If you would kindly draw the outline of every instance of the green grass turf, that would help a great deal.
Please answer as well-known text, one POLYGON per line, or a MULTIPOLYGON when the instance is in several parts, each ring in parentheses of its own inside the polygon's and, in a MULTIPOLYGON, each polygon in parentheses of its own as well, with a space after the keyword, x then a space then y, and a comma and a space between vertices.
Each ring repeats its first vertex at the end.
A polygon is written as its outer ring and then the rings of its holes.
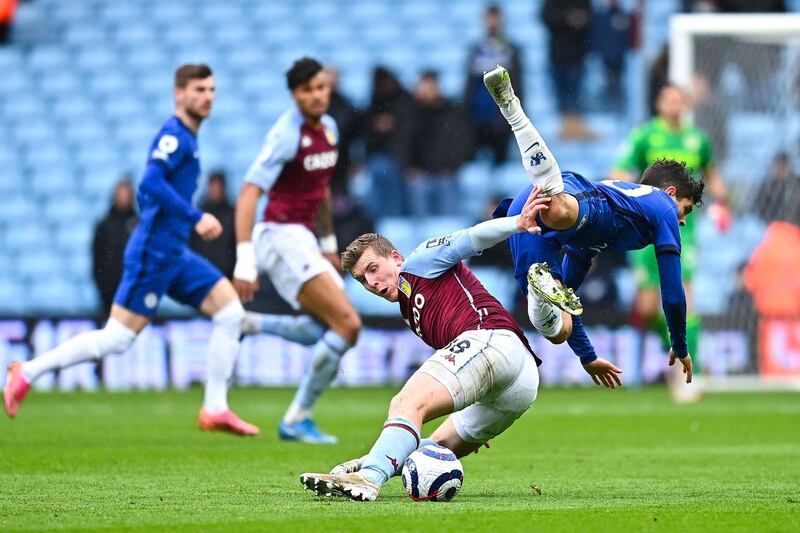
POLYGON ((408 500, 398 479, 393 479, 375 503, 317 499, 301 489, 298 478, 303 471, 325 471, 335 464, 366 452, 377 434, 393 391, 386 389, 338 389, 327 393, 317 415, 322 427, 340 435, 341 444, 322 448, 278 441, 274 426, 292 394, 287 390, 234 390, 231 403, 245 419, 261 424, 263 434, 255 439, 202 433, 193 426, 201 391, 153 393, 32 393, 15 421, 0 420, 0 529, 104 529, 324 531, 572 531, 800 531, 800 394, 715 394, 692 406, 674 406, 663 388, 639 390, 541 390, 533 409, 487 449, 464 460, 466 482, 456 500, 446 505, 408 500))

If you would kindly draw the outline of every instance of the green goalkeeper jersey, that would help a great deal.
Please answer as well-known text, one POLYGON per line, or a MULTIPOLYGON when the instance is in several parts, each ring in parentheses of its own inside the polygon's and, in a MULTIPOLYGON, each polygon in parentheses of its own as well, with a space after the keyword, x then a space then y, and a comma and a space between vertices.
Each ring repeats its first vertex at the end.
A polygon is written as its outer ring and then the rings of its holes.
MULTIPOLYGON (((699 175, 713 163, 713 154, 710 139, 706 133, 692 125, 683 125, 677 130, 671 130, 662 118, 656 117, 634 130, 627 139, 620 157, 614 165, 614 169, 632 172, 641 175, 648 166, 657 160, 662 158, 685 162, 688 169, 695 175, 699 175)), ((694 270, 696 258, 694 220, 695 216, 688 216, 686 226, 681 228, 682 244, 682 272, 685 280, 690 280, 694 270)), ((658 286, 657 264, 651 250, 647 248, 634 254, 634 262, 637 266, 637 275, 640 286, 658 286)))

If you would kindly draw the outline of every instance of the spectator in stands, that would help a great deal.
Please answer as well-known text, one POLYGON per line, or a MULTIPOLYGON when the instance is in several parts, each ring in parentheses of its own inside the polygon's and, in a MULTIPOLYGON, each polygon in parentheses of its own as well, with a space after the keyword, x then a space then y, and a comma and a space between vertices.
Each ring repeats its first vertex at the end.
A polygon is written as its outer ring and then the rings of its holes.
POLYGON ((754 212, 760 216, 766 223, 778 220, 789 222, 800 227, 800 176, 793 172, 792 165, 788 153, 782 153, 777 154, 771 166, 769 175, 762 184, 758 192, 753 206, 754 212))
POLYGON ((511 132, 505 120, 497 111, 496 105, 483 84, 483 73, 501 64, 508 70, 518 94, 524 97, 524 79, 519 48, 507 38, 503 32, 503 21, 501 9, 495 5, 491 5, 485 10, 484 19, 486 34, 483 40, 471 46, 467 61, 467 77, 463 99, 463 103, 471 125, 473 144, 473 157, 483 146, 491 151, 495 166, 507 161, 508 151, 508 143, 511 132))
POLYGON ((683 11, 693 13, 709 13, 713 12, 732 13, 779 13, 786 12, 787 8, 785 0, 682 0, 683 11))
POLYGON ((459 108, 451 103, 441 94, 437 72, 427 71, 422 74, 415 87, 411 130, 407 160, 408 164, 407 175, 410 211, 414 217, 421 218, 430 215, 449 215, 457 213, 459 198, 455 173, 457 168, 468 155, 459 133, 466 128, 462 125, 462 114, 459 108))
POLYGON ((226 178, 224 173, 220 171, 210 173, 203 201, 201 205, 201 210, 210 214, 218 219, 222 227, 222 232, 218 238, 210 241, 204 240, 197 234, 193 233, 190 239, 190 247, 195 251, 206 258, 219 269, 227 278, 231 279, 236 261, 236 244, 234 220, 234 208, 227 196, 226 187, 226 178))
POLYGON ((128 240, 138 222, 138 217, 134 208, 134 193, 132 183, 128 177, 117 183, 114 191, 111 206, 106 216, 96 226, 92 245, 93 259, 93 275, 96 287, 100 295, 104 316, 109 315, 115 293, 122 276, 124 252, 128 240))
POLYGON ((407 194, 403 170, 408 145, 409 115, 412 105, 411 97, 404 89, 395 75, 387 69, 379 66, 375 68, 373 75, 373 91, 370 104, 365 113, 364 126, 367 171, 372 179, 372 196, 375 216, 395 216, 407 214, 405 202, 407 194))
POLYGON ((348 193, 348 180, 355 170, 352 158, 352 144, 359 138, 361 125, 361 114, 355 107, 339 90, 339 73, 336 68, 328 66, 326 69, 331 89, 330 102, 328 110, 328 114, 334 118, 339 129, 338 156, 337 163, 331 181, 331 188, 333 193, 348 193))
POLYGON ((648 107, 650 117, 654 116, 658 113, 656 103, 659 95, 662 89, 669 84, 669 43, 665 43, 662 47, 659 53, 649 66, 647 86, 648 94, 648 107))
POLYGON ((335 232, 340 248, 339 253, 343 252, 347 244, 351 242, 364 233, 375 233, 375 228, 374 221, 368 212, 348 194, 333 192, 333 198, 332 209, 335 232))
MULTIPOLYGON (((503 241, 493 246, 486 249, 479 255, 470 258, 469 263, 470 266, 491 266, 501 268, 508 272, 512 272, 514 268, 514 264, 509 246, 507 241, 503 241)), ((500 202, 505 198, 500 196, 492 196, 488 201, 481 219, 475 221, 475 224, 494 219, 493 213, 500 202)))
POLYGON ((595 10, 592 23, 592 48, 599 55, 604 69, 606 88, 605 100, 613 112, 618 113, 624 112, 625 102, 623 87, 623 80, 626 56, 631 46, 633 34, 634 20, 633 15, 620 7, 618 0, 605 0, 602 6, 595 10))
POLYGON ((12 26, 18 3, 18 0, 0 0, 0 45, 7 43, 10 39, 12 26))
POLYGON ((550 33, 549 46, 550 70, 559 110, 562 118, 561 138, 587 140, 595 138, 595 135, 584 126, 581 115, 580 98, 584 76, 585 60, 590 44, 590 24, 592 13, 591 0, 545 0, 541 13, 542 18, 550 33))

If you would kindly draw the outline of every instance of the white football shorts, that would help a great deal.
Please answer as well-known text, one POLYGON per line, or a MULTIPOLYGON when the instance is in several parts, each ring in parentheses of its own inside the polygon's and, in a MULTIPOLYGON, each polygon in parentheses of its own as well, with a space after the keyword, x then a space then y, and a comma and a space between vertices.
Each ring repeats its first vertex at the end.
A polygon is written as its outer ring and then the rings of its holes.
POLYGON ((252 238, 256 251, 256 260, 259 271, 267 274, 280 296, 296 310, 302 309, 297 298, 304 284, 311 279, 325 272, 329 272, 340 287, 344 286, 342 279, 331 263, 322 256, 316 237, 309 229, 300 224, 287 224, 271 222, 262 222, 255 225, 252 238))
POLYGON ((436 351, 418 370, 428 374, 441 383, 450 393, 453 399, 455 413, 451 415, 456 431, 465 442, 482 444, 502 433, 531 406, 537 395, 539 380, 538 369, 534 358, 514 331, 499 330, 475 330, 462 333, 446 347, 436 351))

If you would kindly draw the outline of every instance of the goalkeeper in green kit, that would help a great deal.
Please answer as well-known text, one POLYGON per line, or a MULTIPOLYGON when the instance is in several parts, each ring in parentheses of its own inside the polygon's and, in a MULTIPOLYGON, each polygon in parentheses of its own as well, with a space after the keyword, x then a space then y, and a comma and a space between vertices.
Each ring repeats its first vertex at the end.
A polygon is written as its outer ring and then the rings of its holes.
MULTIPOLYGON (((610 179, 638 181, 643 171, 657 159, 664 158, 686 163, 686 167, 703 177, 715 201, 709 208, 709 213, 714 219, 719 230, 725 231, 731 222, 727 204, 727 190, 715 166, 710 139, 705 132, 683 121, 684 114, 689 108, 688 97, 679 86, 667 85, 660 90, 656 102, 657 116, 634 130, 627 139, 620 158, 615 163, 610 179)), ((637 281, 636 313, 647 326, 667 337, 666 323, 659 307, 660 302, 658 268, 654 251, 651 246, 630 253, 637 281)), ((683 279, 687 298, 687 340, 689 351, 695 360, 699 360, 698 341, 700 330, 700 318, 694 311, 691 296, 691 284, 697 257, 695 235, 695 223, 693 217, 681 230, 682 251, 681 258, 683 279)), ((673 388, 673 397, 678 401, 691 401, 699 399, 699 389, 695 386, 690 389, 673 388)))

